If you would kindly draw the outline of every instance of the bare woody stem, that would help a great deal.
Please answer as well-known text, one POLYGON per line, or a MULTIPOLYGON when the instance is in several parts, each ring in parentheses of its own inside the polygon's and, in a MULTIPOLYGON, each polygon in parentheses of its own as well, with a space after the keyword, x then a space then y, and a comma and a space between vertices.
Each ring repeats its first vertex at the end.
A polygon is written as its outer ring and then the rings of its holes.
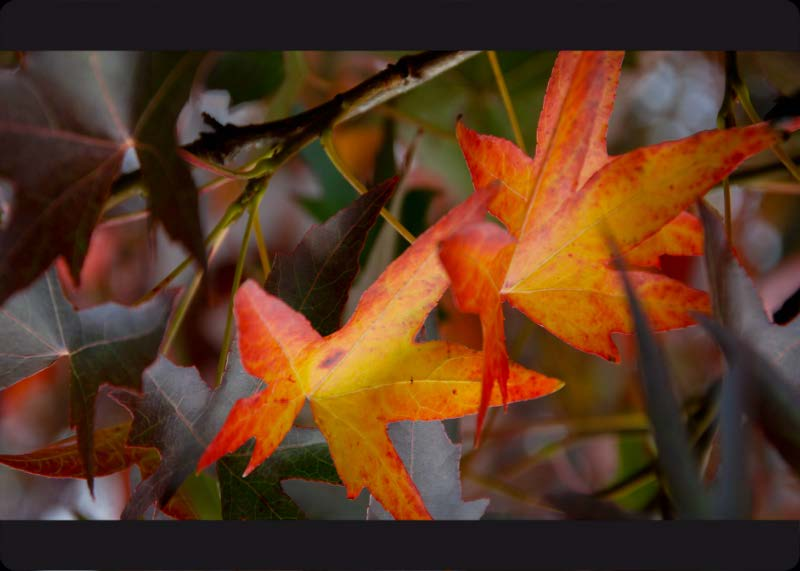
POLYGON ((246 145, 258 142, 262 149, 262 163, 251 169, 256 177, 271 169, 275 169, 308 144, 336 125, 376 107, 391 99, 408 91, 452 68, 478 53, 465 51, 439 52, 428 51, 400 58, 397 62, 352 88, 316 107, 288 118, 247 126, 223 125, 207 117, 206 121, 215 129, 210 133, 203 133, 198 140, 185 147, 186 151, 198 158, 220 164, 246 145))
MULTIPOLYGON (((428 51, 404 57, 354 87, 307 111, 282 119, 247 126, 223 125, 206 115, 205 120, 213 128, 213 132, 201 134, 200 138, 182 149, 184 157, 195 163, 231 177, 256 178, 273 172, 328 129, 377 107, 390 100, 419 86, 480 53, 476 51, 428 51), (245 171, 234 174, 221 165, 245 145, 259 143, 262 155, 245 171)), ((127 175, 115 184, 112 193, 129 192, 132 185, 140 185, 142 175, 137 171, 127 175)))

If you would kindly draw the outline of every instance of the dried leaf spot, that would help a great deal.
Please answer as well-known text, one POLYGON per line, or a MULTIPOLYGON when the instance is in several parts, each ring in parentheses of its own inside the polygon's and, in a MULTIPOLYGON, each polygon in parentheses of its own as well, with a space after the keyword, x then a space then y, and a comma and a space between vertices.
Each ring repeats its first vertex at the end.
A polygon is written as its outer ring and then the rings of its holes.
POLYGON ((330 368, 340 361, 343 356, 344 356, 345 352, 344 350, 338 349, 329 354, 321 363, 320 367, 326 368, 330 368))

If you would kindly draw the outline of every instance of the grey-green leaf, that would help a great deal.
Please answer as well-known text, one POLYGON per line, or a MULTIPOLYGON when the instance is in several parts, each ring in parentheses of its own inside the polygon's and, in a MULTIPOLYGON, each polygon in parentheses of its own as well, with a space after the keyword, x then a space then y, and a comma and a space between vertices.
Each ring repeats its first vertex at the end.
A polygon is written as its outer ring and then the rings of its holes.
MULTIPOLYGON (((489 499, 481 499, 465 502, 462 497, 460 470, 461 446, 452 444, 441 421, 427 422, 404 421, 392 424, 388 428, 389 435, 396 449, 419 491, 426 506, 434 519, 462 520, 477 520, 481 518, 489 504, 489 499)), ((393 517, 371 496, 366 519, 376 519, 387 520, 393 517)))
POLYGON ((26 290, 15 294, 0 310, 0 389, 5 388, 38 372, 62 357, 70 359, 70 424, 77 429, 79 447, 89 476, 88 483, 92 488, 94 406, 98 390, 102 383, 140 391, 143 370, 156 358, 170 312, 175 292, 165 292, 139 307, 128 307, 110 303, 77 312, 64 296, 54 267, 26 290))

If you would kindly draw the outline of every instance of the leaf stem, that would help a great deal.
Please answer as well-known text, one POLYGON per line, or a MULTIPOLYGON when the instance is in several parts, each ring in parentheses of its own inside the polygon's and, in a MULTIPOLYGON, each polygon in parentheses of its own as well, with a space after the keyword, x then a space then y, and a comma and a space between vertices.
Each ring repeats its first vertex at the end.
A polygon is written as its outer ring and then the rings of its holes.
MULTIPOLYGON (((733 104, 736 98, 736 93, 733 86, 735 81, 736 69, 735 52, 725 52, 725 90, 722 103, 717 116, 717 128, 724 129, 735 127, 735 118, 733 110, 733 104)), ((730 182, 730 178, 726 176, 722 180, 724 199, 724 215, 726 236, 729 244, 733 244, 732 210, 731 205, 730 182)))
POLYGON ((264 280, 266 280, 269 275, 271 268, 267 249, 258 214, 258 203, 255 208, 254 230, 257 248, 264 275, 264 280))
MULTIPOLYGON (((166 355, 175 339, 201 283, 205 273, 202 268, 198 268, 194 276, 187 289, 183 292, 178 306, 165 334, 165 341, 161 352, 166 355)), ((212 246, 208 256, 209 263, 213 258, 224 240, 229 228, 226 228, 221 234, 219 239, 212 246)))
POLYGON ((227 313, 225 329, 218 364, 214 387, 220 385, 227 361, 229 347, 231 342, 233 326, 233 320, 234 298, 239 287, 242 275, 250 238, 255 219, 258 215, 257 206, 269 182, 269 176, 251 182, 244 194, 249 195, 251 190, 256 193, 254 199, 248 202, 249 215, 236 264, 227 313))
POLYGON ((487 53, 497 86, 499 91, 514 134, 515 139, 518 146, 521 150, 527 154, 527 151, 518 119, 513 107, 509 92, 507 86, 496 52, 490 49, 487 53))
MULTIPOLYGON (((333 141, 332 130, 328 129, 321 135, 320 140, 322 146, 331 162, 342 176, 346 179, 357 192, 362 195, 369 191, 355 176, 348 168, 337 152, 333 141)), ((407 240, 409 244, 413 243, 415 238, 411 232, 403 226, 399 220, 385 208, 382 208, 380 214, 401 236, 407 240)))
MULTIPOLYGON (((242 201, 242 196, 238 200, 230 205, 223 216, 209 234, 205 240, 206 247, 213 247, 222 240, 227 232, 228 227, 241 216, 243 210, 242 201)), ((151 299, 166 287, 192 263, 194 259, 192 256, 188 256, 164 278, 160 281, 146 294, 136 302, 137 305, 145 302, 151 299)))

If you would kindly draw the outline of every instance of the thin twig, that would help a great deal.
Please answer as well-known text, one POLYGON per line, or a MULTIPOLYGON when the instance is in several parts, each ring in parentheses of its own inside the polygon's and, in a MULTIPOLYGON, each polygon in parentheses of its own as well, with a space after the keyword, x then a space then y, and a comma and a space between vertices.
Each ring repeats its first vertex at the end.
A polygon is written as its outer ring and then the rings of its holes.
POLYGON ((487 53, 498 88, 516 140, 517 146, 527 154, 527 152, 519 122, 513 107, 508 89, 495 51, 490 50, 487 53))
POLYGON ((267 249, 258 214, 258 209, 256 206, 256 214, 254 222, 254 230, 257 248, 264 276, 265 281, 269 275, 271 268, 267 249))
MULTIPOLYGON (((337 152, 334 144, 331 129, 322 134, 320 141, 329 159, 338 171, 360 195, 366 194, 368 190, 348 168, 337 152)), ((385 208, 382 208, 380 214, 409 244, 413 243, 415 238, 411 232, 403 226, 399 219, 398 219, 385 208)))
MULTIPOLYGON (((218 363, 217 373, 215 379, 215 386, 219 386, 224 373, 228 355, 228 351, 232 338, 234 299, 240 283, 254 221, 258 214, 256 209, 258 202, 258 197, 249 204, 249 215, 236 264, 229 302, 227 312, 225 329, 218 363)), ((265 190, 268 183, 268 178, 257 181, 253 181, 252 185, 259 198, 265 190)))

